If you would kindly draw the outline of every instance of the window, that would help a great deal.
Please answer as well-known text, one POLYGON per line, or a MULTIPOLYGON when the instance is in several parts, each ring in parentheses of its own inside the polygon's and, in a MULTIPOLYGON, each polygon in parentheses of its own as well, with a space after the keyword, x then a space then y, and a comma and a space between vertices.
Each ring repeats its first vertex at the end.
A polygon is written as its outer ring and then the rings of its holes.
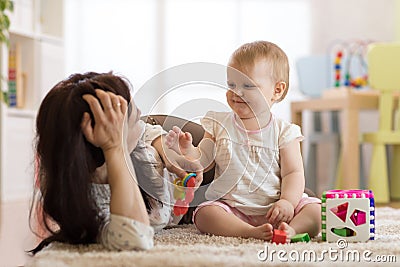
MULTIPOLYGON (((169 80, 181 78, 171 76, 169 69, 185 64, 196 62, 207 62, 225 65, 234 49, 246 42, 262 39, 274 42, 284 49, 290 59, 291 69, 291 94, 296 93, 295 66, 295 59, 310 52, 310 0, 131 0, 116 0, 112 1, 100 0, 66 0, 67 10, 66 36, 67 68, 68 72, 95 70, 100 71, 114 70, 128 77, 135 87, 136 101, 145 114, 150 111, 179 115, 189 105, 193 111, 196 107, 205 107, 204 100, 209 99, 210 105, 223 109, 227 107, 225 103, 225 90, 214 85, 203 83, 198 84, 190 83, 174 87, 172 91, 168 86, 176 83, 169 80), (111 8, 115 15, 110 15, 111 8), (168 77, 163 76, 167 71, 168 77)), ((278 116, 289 119, 289 101, 285 100, 274 107, 278 116)))

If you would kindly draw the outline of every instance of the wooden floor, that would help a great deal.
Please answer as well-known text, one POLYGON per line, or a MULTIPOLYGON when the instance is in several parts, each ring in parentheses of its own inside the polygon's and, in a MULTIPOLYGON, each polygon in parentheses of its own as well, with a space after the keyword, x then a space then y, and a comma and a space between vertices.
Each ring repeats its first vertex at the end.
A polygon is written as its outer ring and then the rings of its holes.
POLYGON ((381 207, 388 206, 394 208, 400 209, 400 200, 395 200, 397 201, 394 201, 388 204, 376 204, 377 207, 381 207))
POLYGON ((0 266, 24 266, 30 256, 25 251, 32 249, 37 242, 37 238, 31 231, 28 224, 29 210, 29 200, 19 200, 1 204, 0 209, 0 266))

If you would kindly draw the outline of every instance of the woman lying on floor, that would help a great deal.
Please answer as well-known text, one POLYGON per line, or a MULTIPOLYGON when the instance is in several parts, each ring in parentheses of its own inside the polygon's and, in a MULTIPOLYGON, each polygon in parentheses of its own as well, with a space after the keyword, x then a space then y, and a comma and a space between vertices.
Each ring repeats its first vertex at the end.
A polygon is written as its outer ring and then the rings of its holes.
POLYGON ((111 73, 86 73, 73 75, 54 86, 42 102, 38 112, 36 126, 36 152, 38 160, 38 197, 32 206, 31 215, 35 213, 33 209, 40 212, 37 215, 50 235, 31 251, 33 255, 54 241, 76 244, 102 243, 106 248, 119 250, 148 249, 152 247, 154 231, 163 228, 173 220, 171 209, 171 199, 167 186, 168 180, 162 177, 164 167, 182 178, 186 174, 185 170, 197 171, 196 186, 202 182, 201 165, 186 160, 171 150, 162 147, 163 129, 159 126, 146 125, 140 118, 140 111, 131 99, 129 81, 111 73))

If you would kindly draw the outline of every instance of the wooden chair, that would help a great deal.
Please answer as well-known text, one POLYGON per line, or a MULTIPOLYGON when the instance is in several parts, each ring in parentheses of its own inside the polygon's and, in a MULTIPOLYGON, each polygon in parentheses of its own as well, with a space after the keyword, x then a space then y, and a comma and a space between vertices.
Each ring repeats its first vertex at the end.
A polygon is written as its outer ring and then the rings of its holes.
POLYGON ((376 202, 385 203, 389 202, 391 196, 394 198, 400 198, 400 116, 397 116, 397 121, 395 114, 398 113, 400 103, 395 103, 394 95, 400 93, 400 43, 396 44, 392 43, 383 43, 379 44, 373 44, 369 46, 367 54, 369 83, 371 88, 380 91, 379 104, 379 127, 377 132, 363 134, 362 139, 363 142, 371 143, 373 147, 369 178, 369 189, 373 190, 376 202), (389 192, 389 185, 388 166, 386 149, 386 145, 393 145, 393 153, 391 166, 390 195, 389 192), (397 112, 393 112, 396 105, 397 107, 397 112))
MULTIPOLYGON (((318 182, 317 174, 318 158, 317 156, 318 146, 324 143, 327 144, 331 144, 332 153, 329 162, 327 174, 328 176, 329 186, 334 186, 334 180, 335 182, 340 150, 340 146, 339 123, 338 112, 334 111, 329 113, 330 119, 330 132, 323 131, 322 126, 322 116, 321 112, 312 112, 312 131, 305 138, 309 146, 305 149, 307 153, 305 156, 305 166, 306 186, 315 192, 317 192, 318 182)), ((316 98, 321 97, 323 90, 330 88, 329 83, 330 63, 328 55, 312 55, 306 57, 300 58, 296 63, 299 85, 299 90, 307 96, 316 98)))

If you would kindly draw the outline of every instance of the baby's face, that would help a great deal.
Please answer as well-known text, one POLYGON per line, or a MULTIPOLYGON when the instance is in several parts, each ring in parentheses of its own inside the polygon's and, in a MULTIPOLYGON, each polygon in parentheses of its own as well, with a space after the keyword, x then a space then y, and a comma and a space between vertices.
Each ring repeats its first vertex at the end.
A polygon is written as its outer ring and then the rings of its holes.
POLYGON ((266 114, 274 101, 274 90, 275 84, 272 80, 271 75, 271 66, 264 60, 258 60, 252 68, 251 67, 244 69, 234 65, 229 65, 227 72, 227 84, 229 88, 226 94, 228 104, 232 109, 241 119, 252 118, 261 114, 266 114))

